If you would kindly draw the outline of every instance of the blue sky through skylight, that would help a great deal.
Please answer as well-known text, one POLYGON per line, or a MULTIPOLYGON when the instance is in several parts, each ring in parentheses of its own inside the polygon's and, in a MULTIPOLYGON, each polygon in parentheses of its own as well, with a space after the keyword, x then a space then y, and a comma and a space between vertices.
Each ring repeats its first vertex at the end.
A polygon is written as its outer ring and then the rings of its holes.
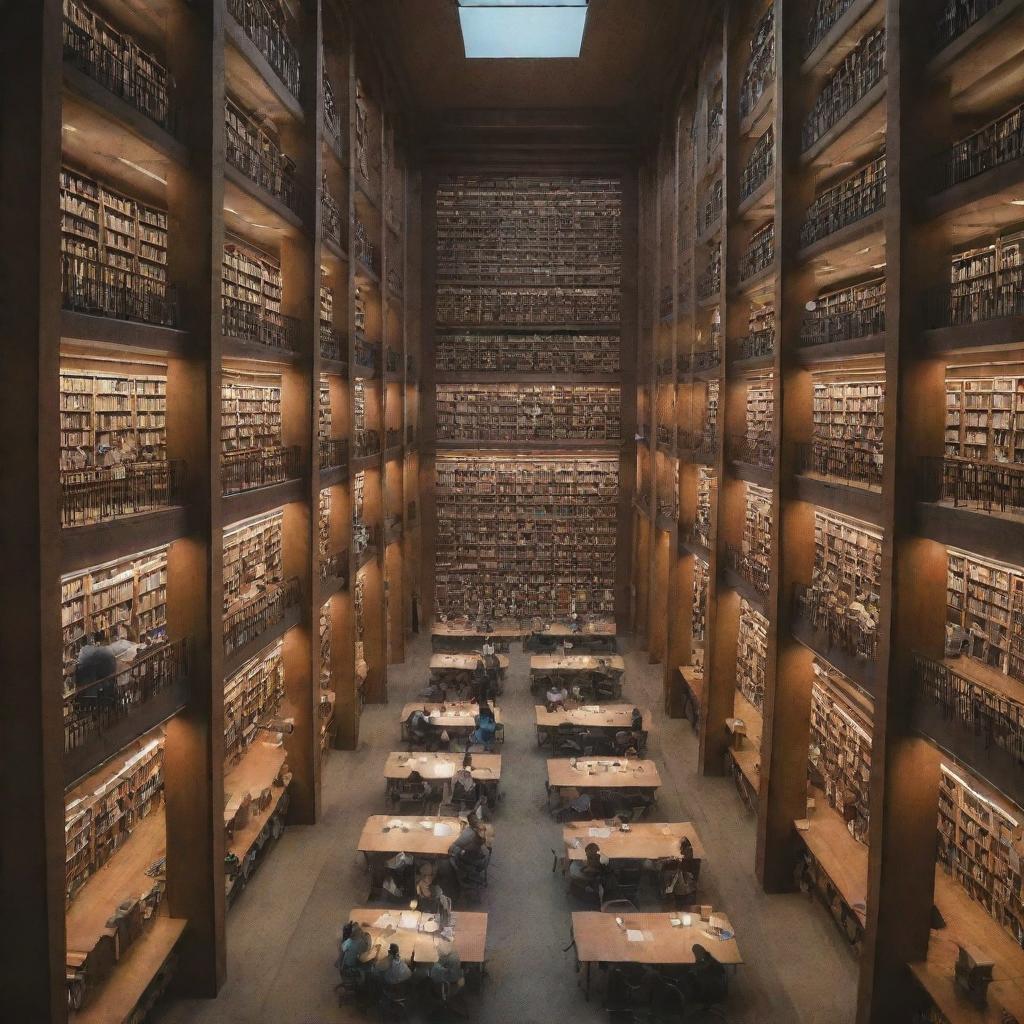
POLYGON ((468 0, 460 0, 459 13, 466 58, 579 58, 587 13, 586 0, 468 0))

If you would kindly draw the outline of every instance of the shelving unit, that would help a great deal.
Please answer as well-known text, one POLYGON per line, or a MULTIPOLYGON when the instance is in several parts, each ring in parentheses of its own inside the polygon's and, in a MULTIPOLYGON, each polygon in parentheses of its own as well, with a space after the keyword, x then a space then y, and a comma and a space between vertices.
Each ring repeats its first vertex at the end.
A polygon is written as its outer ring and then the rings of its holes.
POLYGON ((1007 375, 996 377, 946 377, 945 457, 978 463, 1024 464, 1024 376, 1007 375))
POLYGON ((766 674, 768 620, 745 600, 741 598, 740 607, 736 675, 737 689, 750 704, 759 711, 763 712, 766 674))
POLYGON ((282 425, 281 404, 282 388, 280 375, 224 371, 221 388, 221 455, 279 449, 282 441, 282 425))
POLYGON ((236 762, 246 748, 259 738, 260 730, 279 709, 284 699, 284 671, 282 654, 283 644, 279 640, 249 661, 224 682, 225 764, 236 762))
POLYGON ((278 510, 240 523, 225 531, 223 543, 224 614, 227 615, 241 607, 258 595, 273 589, 283 581, 283 513, 278 510))

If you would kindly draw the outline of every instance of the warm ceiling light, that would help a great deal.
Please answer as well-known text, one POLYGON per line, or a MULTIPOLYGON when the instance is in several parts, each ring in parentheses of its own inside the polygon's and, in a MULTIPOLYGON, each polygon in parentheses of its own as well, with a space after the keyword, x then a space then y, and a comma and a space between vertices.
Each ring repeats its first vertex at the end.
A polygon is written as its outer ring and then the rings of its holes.
POLYGON ((459 15, 466 57, 473 59, 526 59, 579 58, 587 15, 587 0, 459 0, 459 15))
POLYGON ((856 252, 857 255, 864 254, 871 250, 871 246, 866 246, 856 252))
POLYGON ((1010 205, 1020 206, 1024 206, 1024 199, 1018 199, 1010 201, 1010 205))
POLYGON ((162 177, 154 172, 122 156, 118 156, 117 159, 124 164, 137 172, 165 185, 167 184, 167 179, 162 177))

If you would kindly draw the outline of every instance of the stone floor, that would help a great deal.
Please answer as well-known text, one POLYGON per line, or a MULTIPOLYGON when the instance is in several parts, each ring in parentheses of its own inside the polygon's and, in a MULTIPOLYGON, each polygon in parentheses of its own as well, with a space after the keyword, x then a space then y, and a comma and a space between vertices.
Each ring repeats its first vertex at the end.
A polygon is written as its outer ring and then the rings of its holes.
MULTIPOLYGON (((390 704, 366 708, 357 752, 332 751, 325 767, 322 822, 316 827, 289 827, 231 910, 228 921, 228 979, 217 1001, 174 1001, 155 1014, 159 1024, 322 1024, 366 1019, 353 1008, 338 1008, 333 992, 337 935, 349 909, 366 902, 366 876, 355 846, 367 815, 386 812, 382 771, 387 751, 399 748, 398 710, 424 687, 430 642, 420 637, 410 647, 407 663, 389 670, 390 704)), ((645 655, 626 651, 626 696, 656 711, 649 752, 663 778, 656 819, 694 821, 708 854, 701 875, 702 899, 729 913, 745 963, 735 975, 726 1009, 729 1024, 851 1024, 854 1014, 857 969, 855 959, 824 908, 800 895, 765 896, 752 875, 755 828, 728 778, 700 778, 695 772, 696 740, 687 722, 666 719, 660 712, 661 666, 649 666, 645 655)), ((560 875, 551 872, 551 850, 559 845, 560 829, 545 812, 544 755, 536 746, 526 657, 516 644, 501 706, 506 726, 502 782, 504 798, 495 816, 496 839, 489 884, 480 908, 489 912, 488 973, 481 994, 470 1003, 470 1019, 485 1024, 538 1024, 606 1021, 599 998, 587 1003, 576 985, 572 952, 562 952, 568 941, 570 904, 560 875)))

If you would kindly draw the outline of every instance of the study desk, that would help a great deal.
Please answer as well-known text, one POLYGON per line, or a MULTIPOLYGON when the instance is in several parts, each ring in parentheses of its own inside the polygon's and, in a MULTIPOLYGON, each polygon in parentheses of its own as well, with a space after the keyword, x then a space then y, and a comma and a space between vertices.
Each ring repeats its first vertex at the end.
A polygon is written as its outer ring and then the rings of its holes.
POLYGON ((695 827, 692 822, 664 823, 631 823, 627 833, 614 826, 609 826, 602 820, 572 822, 563 828, 566 861, 581 861, 586 859, 585 846, 591 842, 597 843, 602 854, 610 860, 643 860, 678 859, 680 855, 680 841, 684 836, 690 840, 695 858, 704 859, 705 852, 695 827))
POLYGON ((547 784, 549 800, 552 791, 559 792, 564 789, 572 789, 582 793, 593 793, 605 790, 625 791, 633 790, 640 794, 654 796, 661 783, 657 768, 652 760, 629 760, 622 758, 552 758, 547 761, 547 784))
MULTIPOLYGON (((446 730, 450 733, 468 733, 473 730, 475 717, 478 713, 478 706, 475 702, 455 701, 446 703, 430 702, 409 703, 404 706, 401 715, 401 733, 403 739, 410 739, 408 728, 409 720, 414 713, 426 709, 430 712, 430 725, 439 730, 446 730)), ((501 726, 502 718, 500 709, 491 704, 496 723, 501 726)))
POLYGON ((575 649, 615 652, 617 648, 617 629, 614 622, 588 622, 575 632, 568 623, 548 623, 541 629, 532 629, 527 641, 528 649, 537 651, 553 648, 565 640, 569 640, 575 649))
POLYGON ((486 961, 487 913, 459 911, 453 914, 453 935, 450 942, 442 937, 439 931, 432 932, 420 931, 421 926, 436 921, 436 916, 415 911, 377 907, 352 909, 348 919, 358 922, 369 934, 374 944, 379 944, 379 957, 384 958, 391 943, 398 944, 402 959, 411 964, 431 964, 436 962, 440 954, 454 948, 463 964, 476 966, 482 969, 486 961))
POLYGON ((1004 1008, 1018 1020, 1024 1020, 1024 956, 1013 938, 938 865, 935 877, 934 901, 946 923, 946 928, 931 931, 926 961, 909 964, 911 971, 934 1004, 952 1024, 1000 1024, 1004 1008), (958 943, 978 948, 993 961, 993 979, 987 991, 988 1003, 984 1008, 975 1007, 955 985, 954 972, 958 943))
POLYGON ((362 831, 357 849, 365 855, 376 854, 393 855, 402 852, 426 859, 447 856, 448 849, 461 832, 464 824, 459 817, 425 816, 374 815, 369 817, 362 831), (424 822, 428 824, 428 828, 423 827, 424 822))
POLYGON ((683 713, 690 721, 695 732, 699 732, 700 715, 703 704, 704 684, 704 672, 691 665, 682 665, 677 667, 685 689, 683 713))
POLYGON ((479 649, 489 637, 497 651, 508 652, 510 642, 522 639, 526 632, 517 624, 513 623, 494 624, 491 630, 486 632, 473 625, 447 622, 435 622, 431 629, 432 649, 437 650, 461 650, 467 647, 479 649))
MULTIPOLYGON (((448 782, 461 767, 464 754, 446 752, 418 753, 390 752, 385 763, 385 776, 388 795, 392 792, 396 784, 409 778, 414 769, 427 782, 448 782)), ((472 777, 490 794, 496 797, 501 774, 501 754, 473 753, 472 758, 472 777)))
MULTIPOLYGON (((631 728, 633 705, 627 703, 614 705, 584 705, 570 709, 550 711, 543 705, 535 705, 535 715, 538 746, 550 740, 551 734, 561 726, 567 724, 572 725, 582 731, 613 733, 631 728)), ((652 721, 651 713, 646 709, 641 709, 643 722, 642 729, 645 734, 650 732, 652 721)))
POLYGON ((625 660, 619 655, 554 655, 532 655, 530 661, 531 690, 540 695, 544 677, 555 678, 579 689, 593 699, 616 699, 622 696, 622 676, 625 670, 625 660), (599 696, 597 692, 598 685, 608 686, 608 692, 599 696), (603 677, 600 683, 593 682, 594 675, 603 677))
MULTIPOLYGON (((434 653, 430 661, 430 670, 433 675, 452 673, 472 674, 481 660, 480 656, 475 654, 434 653)), ((499 672, 505 672, 509 667, 511 658, 506 654, 496 655, 498 662, 499 672)))
POLYGON ((585 992, 589 998, 591 968, 594 963, 627 963, 663 966, 676 966, 696 963, 692 949, 694 943, 704 946, 721 964, 734 966, 743 963, 734 935, 719 937, 711 928, 723 929, 726 934, 734 932, 731 923, 725 913, 713 913, 709 922, 702 921, 698 913, 691 913, 689 926, 682 925, 683 913, 629 913, 620 915, 596 912, 573 912, 572 925, 578 964, 584 968, 585 992), (623 922, 620 928, 617 919, 623 922))

